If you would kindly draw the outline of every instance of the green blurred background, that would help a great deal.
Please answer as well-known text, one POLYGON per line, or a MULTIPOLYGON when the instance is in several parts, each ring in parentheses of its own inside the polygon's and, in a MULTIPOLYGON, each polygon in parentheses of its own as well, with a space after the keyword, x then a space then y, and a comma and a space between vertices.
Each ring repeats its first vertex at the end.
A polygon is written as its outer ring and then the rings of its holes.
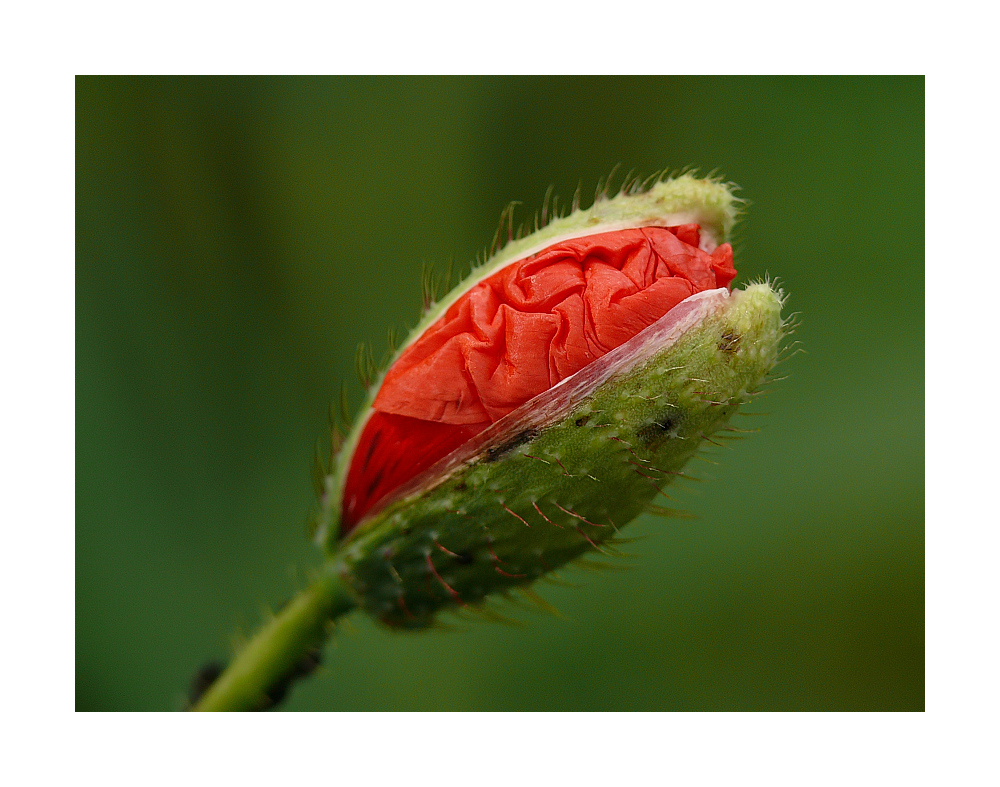
POLYGON ((358 341, 384 348, 387 327, 409 328, 418 313, 421 263, 467 262, 489 242, 505 203, 523 200, 522 218, 538 209, 549 183, 567 199, 581 178, 586 192, 617 163, 643 173, 691 165, 732 178, 752 204, 735 240, 740 280, 777 275, 802 319, 796 337, 806 349, 779 368, 784 375, 737 425, 763 430, 692 465, 704 482, 674 487, 674 498, 697 519, 638 519, 626 572, 565 572, 579 587, 537 586, 565 617, 515 612, 523 627, 471 622, 452 632, 393 634, 355 613, 337 632, 320 674, 294 687, 287 710, 923 710, 924 703, 923 78, 688 78, 79 78, 77 82, 77 346, 76 705, 79 710, 179 709, 192 674, 208 659, 227 656, 231 641, 299 587, 294 568, 315 565, 318 555, 305 536, 312 451, 342 380, 359 403, 353 360, 358 341))

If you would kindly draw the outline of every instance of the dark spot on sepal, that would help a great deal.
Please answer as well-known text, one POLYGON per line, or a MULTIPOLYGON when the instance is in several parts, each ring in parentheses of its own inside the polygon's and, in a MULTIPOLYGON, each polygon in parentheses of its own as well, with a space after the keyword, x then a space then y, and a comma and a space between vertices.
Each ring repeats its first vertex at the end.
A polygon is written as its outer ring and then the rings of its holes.
POLYGON ((728 356, 732 356, 738 351, 741 340, 741 335, 734 333, 731 329, 727 329, 722 335, 718 344, 718 350, 728 356))
POLYGON ((535 428, 530 428, 523 431, 497 446, 491 447, 486 450, 483 462, 492 462, 497 461, 521 446, 531 442, 540 434, 540 430, 535 428))
POLYGON ((676 437, 677 430, 683 420, 678 413, 672 411, 662 414, 653 420, 639 427, 636 431, 637 438, 647 449, 671 437, 676 437))
POLYGON ((585 415, 575 420, 575 426, 580 427, 586 426, 590 419, 590 415, 585 415))

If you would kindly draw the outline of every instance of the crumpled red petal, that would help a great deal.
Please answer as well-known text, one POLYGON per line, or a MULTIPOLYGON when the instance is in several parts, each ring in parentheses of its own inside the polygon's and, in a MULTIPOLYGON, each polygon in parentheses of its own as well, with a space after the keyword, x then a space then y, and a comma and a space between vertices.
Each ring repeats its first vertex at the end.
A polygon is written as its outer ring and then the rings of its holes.
POLYGON ((709 253, 698 248, 700 235, 697 223, 673 227, 645 227, 597 234, 559 242, 528 258, 509 264, 471 288, 408 348, 387 372, 357 446, 345 481, 341 533, 346 534, 387 495, 493 423, 640 332, 695 292, 729 286, 735 275, 729 243, 709 253))

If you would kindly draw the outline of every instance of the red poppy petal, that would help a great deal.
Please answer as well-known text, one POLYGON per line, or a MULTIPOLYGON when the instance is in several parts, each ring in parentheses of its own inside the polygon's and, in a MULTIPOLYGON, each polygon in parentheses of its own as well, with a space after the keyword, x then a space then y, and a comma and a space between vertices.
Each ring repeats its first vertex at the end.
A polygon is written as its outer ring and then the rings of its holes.
POLYGON ((346 533, 390 493, 490 425, 643 330, 688 296, 700 291, 728 286, 735 276, 731 247, 726 243, 709 253, 699 248, 700 232, 697 223, 668 228, 650 226, 575 238, 552 245, 532 257, 505 266, 468 290, 400 356, 387 372, 355 450, 345 483, 342 533, 346 533))
POLYGON ((375 503, 482 431, 482 426, 461 426, 389 414, 375 411, 366 424, 351 466, 343 500, 342 532, 347 533, 375 503))

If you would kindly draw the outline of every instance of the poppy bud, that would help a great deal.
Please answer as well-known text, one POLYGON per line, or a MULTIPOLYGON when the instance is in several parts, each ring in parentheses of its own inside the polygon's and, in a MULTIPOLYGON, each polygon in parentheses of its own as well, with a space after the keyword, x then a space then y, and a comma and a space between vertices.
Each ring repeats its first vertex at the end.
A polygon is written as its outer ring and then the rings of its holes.
POLYGON ((422 627, 442 608, 478 603, 494 592, 525 584, 589 551, 604 551, 619 529, 645 510, 711 434, 724 425, 775 364, 782 335, 781 295, 762 283, 731 293, 728 288, 736 274, 727 237, 734 221, 736 201, 727 185, 686 175, 596 202, 507 245, 425 315, 380 378, 375 381, 323 490, 318 535, 362 607, 392 626, 422 627))

